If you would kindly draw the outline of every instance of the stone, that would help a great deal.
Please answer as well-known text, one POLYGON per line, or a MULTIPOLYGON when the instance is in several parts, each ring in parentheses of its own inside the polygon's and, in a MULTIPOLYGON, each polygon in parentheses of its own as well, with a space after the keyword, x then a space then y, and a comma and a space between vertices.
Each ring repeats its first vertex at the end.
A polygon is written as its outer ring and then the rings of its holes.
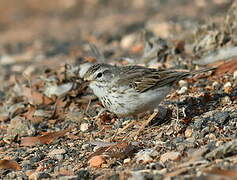
POLYGON ((160 161, 163 163, 169 160, 176 161, 174 160, 178 160, 182 157, 181 156, 180 152, 169 152, 162 154, 160 158, 160 161))
POLYGON ((87 123, 83 123, 80 125, 80 129, 82 132, 86 132, 89 128, 90 125, 87 123))
POLYGON ((187 87, 188 86, 188 82, 185 80, 180 80, 178 83, 180 87, 187 87))
POLYGON ((122 39, 120 43, 120 46, 124 49, 128 49, 129 48, 135 43, 136 39, 136 34, 127 34, 129 35, 125 35, 122 39))
POLYGON ((229 120, 230 116, 229 112, 225 111, 224 112, 220 111, 221 112, 216 112, 213 117, 213 121, 214 121, 219 125, 223 125, 229 120))
POLYGON ((48 156, 51 157, 55 157, 57 155, 62 155, 66 153, 66 150, 64 149, 54 149, 48 153, 48 156))
POLYGON ((154 157, 158 156, 159 153, 154 149, 145 149, 140 151, 136 154, 135 158, 137 163, 143 163, 145 164, 152 161, 154 158, 154 157))
POLYGON ((224 96, 226 97, 222 97, 220 101, 220 104, 223 105, 227 105, 232 104, 232 102, 229 96, 224 96))
POLYGON ((237 79, 237 71, 234 71, 233 76, 234 79, 237 79))
POLYGON ((193 133, 193 129, 189 128, 188 127, 185 131, 185 137, 189 138, 190 137, 191 137, 193 133))
POLYGON ((179 94, 185 94, 188 90, 189 89, 185 86, 184 86, 182 87, 181 88, 181 89, 176 92, 179 94))
POLYGON ((18 137, 27 136, 31 136, 35 134, 36 133, 36 129, 34 127, 32 123, 25 118, 23 117, 17 116, 12 119, 11 120, 9 127, 8 125, 7 134, 7 139, 14 139, 17 135, 18 137))

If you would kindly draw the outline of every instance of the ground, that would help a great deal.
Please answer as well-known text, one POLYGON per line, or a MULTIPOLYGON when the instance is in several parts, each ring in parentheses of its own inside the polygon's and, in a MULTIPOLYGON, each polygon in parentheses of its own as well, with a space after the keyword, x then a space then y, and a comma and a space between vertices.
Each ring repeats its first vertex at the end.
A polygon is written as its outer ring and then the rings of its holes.
POLYGON ((119 1, 113 0, 61 0, 57 1, 37 0, 32 1, 26 0, 2 0, 0 8, 0 169, 0 179, 140 179, 236 179, 237 173, 237 48, 237 2, 229 0, 192 1, 150 0, 119 1), (82 79, 82 75, 91 64, 100 62, 121 65, 137 64, 158 69, 173 69, 181 71, 188 71, 216 67, 214 70, 185 79, 176 84, 171 92, 160 105, 159 112, 148 112, 139 117, 126 117, 120 118, 110 112, 105 112, 98 116, 103 107, 82 79))

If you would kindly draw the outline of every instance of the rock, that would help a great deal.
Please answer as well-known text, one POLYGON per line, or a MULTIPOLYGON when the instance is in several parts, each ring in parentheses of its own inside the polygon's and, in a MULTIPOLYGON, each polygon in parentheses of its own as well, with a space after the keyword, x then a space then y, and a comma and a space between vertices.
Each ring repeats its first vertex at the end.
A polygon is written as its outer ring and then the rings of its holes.
POLYGON ((230 116, 229 112, 225 111, 224 112, 220 111, 221 112, 216 112, 213 117, 213 121, 214 121, 219 125, 223 125, 229 120, 230 116))
POLYGON ((128 49, 129 48, 135 43, 137 36, 136 34, 127 34, 129 35, 125 35, 122 39, 120 43, 120 46, 124 49, 128 49))
POLYGON ((218 89, 222 86, 216 81, 215 80, 212 84, 212 86, 214 89, 218 89))
POLYGON ((0 100, 4 100, 3 99, 5 95, 5 93, 4 92, 0 90, 0 100))
POLYGON ((49 158, 50 157, 56 159, 59 161, 63 160, 64 156, 62 155, 66 153, 66 150, 64 149, 55 149, 51 151, 48 153, 49 158))
POLYGON ((34 127, 31 122, 24 118, 25 117, 16 116, 15 118, 11 119, 10 125, 8 126, 7 133, 7 138, 9 139, 13 139, 17 136, 21 137, 24 136, 31 136, 35 134, 36 133, 36 129, 34 127))
POLYGON ((90 167, 93 167, 98 168, 102 166, 102 163, 103 165, 106 161, 105 162, 105 157, 101 155, 96 155, 98 156, 93 156, 88 162, 90 167))
POLYGON ((189 138, 190 137, 191 137, 193 133, 193 129, 189 128, 188 127, 185 131, 185 137, 189 138))
POLYGON ((228 82, 224 84, 223 88, 232 87, 232 84, 229 82, 228 82))
POLYGON ((140 151, 136 154, 135 159, 136 159, 136 163, 143 163, 145 164, 152 161, 154 158, 154 157, 158 156, 159 153, 155 150, 153 149, 145 149, 140 151))
POLYGON ((225 83, 225 85, 223 87, 224 92, 227 93, 231 93, 233 89, 232 88, 232 84, 229 82, 225 83))
POLYGON ((80 125, 80 129, 82 132, 86 132, 89 128, 90 125, 87 123, 83 123, 80 125))
POLYGON ((237 71, 234 71, 233 76, 234 79, 237 79, 237 71))
POLYGON ((29 180, 38 180, 39 178, 39 172, 35 171, 36 172, 33 172, 28 176, 29 180))
POLYGON ((124 159, 123 163, 125 164, 131 162, 131 158, 128 158, 124 159))
POLYGON ((236 153, 237 149, 237 139, 235 139, 231 141, 219 146, 215 149, 205 155, 205 158, 209 159, 216 158, 222 158, 226 156, 231 155, 231 153, 236 153))
POLYGON ((182 86, 184 87, 180 87, 182 88, 176 92, 179 94, 183 94, 187 92, 188 88, 186 86, 182 86))
POLYGON ((179 160, 181 158, 181 154, 178 152, 168 152, 166 153, 162 155, 161 154, 160 161, 163 163, 169 160, 176 161, 174 160, 179 160))
POLYGON ((77 177, 79 176, 71 175, 73 176, 62 176, 57 179, 62 180, 72 180, 81 179, 77 177))
POLYGON ((41 150, 36 150, 33 156, 29 158, 30 163, 33 164, 34 164, 44 159, 45 155, 41 150))
POLYGON ((87 170, 79 170, 81 171, 77 172, 77 175, 78 179, 83 180, 89 180, 90 178, 90 172, 87 170))
POLYGON ((160 170, 164 168, 164 165, 162 163, 156 162, 152 162, 154 163, 149 163, 146 167, 148 168, 146 169, 156 170, 160 170))
POLYGON ((185 80, 180 80, 178 83, 180 87, 187 87, 188 86, 188 82, 185 80))
POLYGON ((232 104, 232 102, 229 96, 224 96, 226 97, 222 97, 220 101, 220 104, 223 105, 227 105, 232 104))
POLYGON ((42 172, 38 174, 38 179, 49 179, 51 177, 48 173, 42 172))

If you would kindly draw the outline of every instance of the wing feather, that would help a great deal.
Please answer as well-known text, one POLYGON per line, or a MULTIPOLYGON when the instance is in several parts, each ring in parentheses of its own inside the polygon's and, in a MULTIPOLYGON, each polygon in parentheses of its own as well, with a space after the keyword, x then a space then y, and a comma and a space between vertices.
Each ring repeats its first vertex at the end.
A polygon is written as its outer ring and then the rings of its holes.
POLYGON ((138 92, 144 92, 150 89, 165 86, 171 86, 176 82, 186 76, 190 75, 190 73, 188 72, 180 72, 169 70, 163 70, 149 69, 144 67, 138 66, 129 66, 125 67, 121 67, 121 72, 124 73, 120 75, 124 76, 125 73, 127 77, 122 78, 120 77, 116 83, 122 85, 127 85, 133 88, 138 92))

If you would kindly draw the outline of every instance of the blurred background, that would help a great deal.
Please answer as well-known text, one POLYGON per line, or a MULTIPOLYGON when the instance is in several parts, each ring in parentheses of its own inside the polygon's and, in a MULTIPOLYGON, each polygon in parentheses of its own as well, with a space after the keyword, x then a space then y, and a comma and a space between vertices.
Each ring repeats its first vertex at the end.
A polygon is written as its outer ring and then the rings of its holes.
POLYGON ((195 30, 195 28, 206 21, 210 18, 218 20, 219 15, 227 11, 233 1, 229 0, 196 0, 192 1, 186 0, 133 0, 131 1, 123 0, 58 0, 54 1, 44 0, 1 0, 0 11, 0 62, 8 64, 13 61, 15 62, 17 58, 12 59, 9 55, 21 55, 18 61, 29 61, 39 59, 43 60, 57 56, 66 56, 61 59, 58 57, 56 61, 74 60, 81 56, 86 56, 85 52, 89 49, 83 45, 87 42, 94 43, 105 52, 105 57, 124 56, 139 53, 139 47, 131 48, 131 42, 136 41, 126 35, 137 32, 144 28, 150 30, 156 35, 162 38, 178 38, 185 36, 185 31, 195 30), (121 48, 121 53, 118 48, 121 48))

